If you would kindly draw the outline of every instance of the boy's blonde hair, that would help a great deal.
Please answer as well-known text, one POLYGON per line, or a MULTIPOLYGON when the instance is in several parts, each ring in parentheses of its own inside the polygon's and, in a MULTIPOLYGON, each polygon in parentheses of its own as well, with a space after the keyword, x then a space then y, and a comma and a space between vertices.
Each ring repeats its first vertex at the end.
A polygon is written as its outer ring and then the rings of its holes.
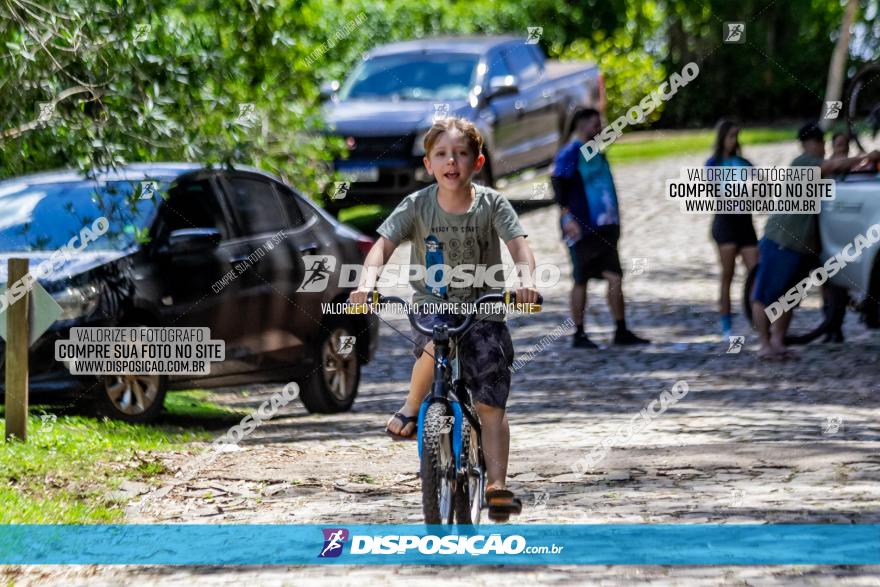
POLYGON ((442 133, 457 130, 463 134, 466 139, 475 159, 482 153, 483 138, 475 125, 466 119, 454 117, 445 117, 435 121, 432 126, 426 134, 423 142, 426 155, 430 156, 431 149, 438 138, 442 133))

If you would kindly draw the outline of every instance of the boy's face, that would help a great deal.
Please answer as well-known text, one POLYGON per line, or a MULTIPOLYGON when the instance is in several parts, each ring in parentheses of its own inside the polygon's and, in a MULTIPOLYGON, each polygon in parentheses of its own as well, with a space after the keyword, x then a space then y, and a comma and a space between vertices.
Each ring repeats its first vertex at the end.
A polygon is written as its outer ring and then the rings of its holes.
POLYGON ((580 121, 577 126, 576 132, 586 141, 592 140, 601 130, 601 120, 599 116, 591 116, 580 121))
POLYGON ((434 176, 439 186, 449 190, 457 190, 462 188, 470 182, 473 174, 479 172, 485 161, 485 157, 481 154, 475 157, 464 134, 457 130, 444 132, 438 136, 430 151, 424 158, 424 163, 428 172, 434 176))

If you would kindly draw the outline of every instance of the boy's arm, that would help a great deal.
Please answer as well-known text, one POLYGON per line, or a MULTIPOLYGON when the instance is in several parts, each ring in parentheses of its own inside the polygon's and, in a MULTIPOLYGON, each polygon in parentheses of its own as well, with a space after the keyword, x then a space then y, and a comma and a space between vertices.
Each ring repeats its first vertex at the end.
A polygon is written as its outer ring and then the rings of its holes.
POLYGON ((535 265, 536 265, 534 256, 524 236, 518 236, 506 242, 507 247, 511 255, 516 266, 520 281, 520 287, 516 289, 516 299, 517 303, 537 303, 539 295, 534 283, 535 265))
POLYGON ((349 295, 349 302, 355 304, 366 303, 368 296, 375 288, 381 270, 393 253, 397 247, 397 243, 381 235, 378 240, 373 245, 365 259, 359 283, 358 288, 349 295))

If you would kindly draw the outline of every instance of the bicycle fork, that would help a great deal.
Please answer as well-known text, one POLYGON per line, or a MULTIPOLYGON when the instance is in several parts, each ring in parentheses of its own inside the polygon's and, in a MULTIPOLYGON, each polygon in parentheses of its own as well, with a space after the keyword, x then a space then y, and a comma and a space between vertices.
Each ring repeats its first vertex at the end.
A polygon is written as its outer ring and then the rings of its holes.
POLYGON ((425 415, 430 405, 436 402, 443 402, 452 414, 447 420, 447 424, 442 428, 441 433, 451 433, 452 446, 454 465, 454 471, 458 472, 461 468, 461 458, 463 446, 463 420, 464 416, 458 396, 450 400, 449 393, 450 381, 459 381, 459 362, 457 357, 450 361, 449 353, 450 349, 449 339, 446 325, 435 325, 433 334, 434 350, 434 374, 431 392, 421 404, 418 416, 418 429, 417 433, 419 459, 423 458, 422 452, 425 415))

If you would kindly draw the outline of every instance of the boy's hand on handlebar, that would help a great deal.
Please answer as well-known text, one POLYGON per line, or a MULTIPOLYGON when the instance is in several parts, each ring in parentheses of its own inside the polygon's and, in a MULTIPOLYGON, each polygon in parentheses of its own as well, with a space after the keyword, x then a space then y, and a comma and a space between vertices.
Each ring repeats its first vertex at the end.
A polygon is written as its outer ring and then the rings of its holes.
POLYGON ((540 295, 537 289, 528 287, 517 288, 515 292, 516 298, 516 303, 521 304, 534 304, 539 302, 540 295))
POLYGON ((362 304, 367 303, 370 297, 371 291, 369 290, 356 290, 351 292, 349 296, 348 303, 353 304, 362 304))

